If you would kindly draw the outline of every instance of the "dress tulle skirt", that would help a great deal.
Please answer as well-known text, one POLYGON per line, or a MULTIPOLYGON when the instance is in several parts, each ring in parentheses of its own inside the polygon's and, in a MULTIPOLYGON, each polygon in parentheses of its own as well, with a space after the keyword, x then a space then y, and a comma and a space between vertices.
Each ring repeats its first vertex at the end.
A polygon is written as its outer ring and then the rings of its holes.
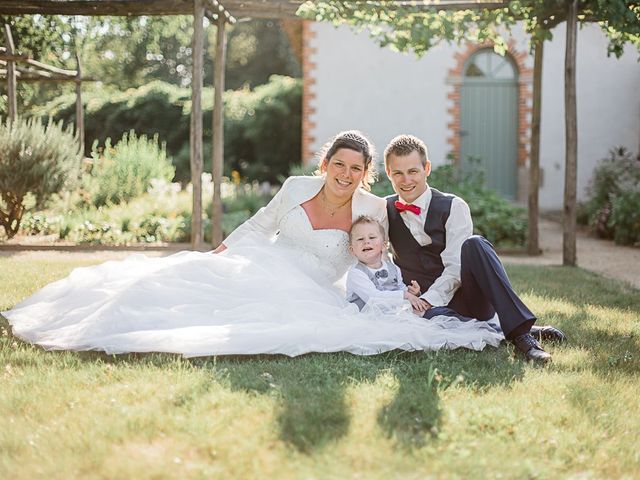
POLYGON ((481 351, 486 345, 497 346, 504 337, 485 322, 462 322, 445 316, 426 320, 410 313, 405 306, 378 305, 374 302, 362 312, 344 300, 344 293, 338 286, 325 283, 321 264, 310 270, 308 264, 282 248, 252 245, 235 248, 222 254, 182 252, 163 258, 152 258, 137 254, 120 261, 111 261, 95 266, 75 269, 68 277, 47 286, 3 315, 8 319, 16 336, 47 349, 79 350, 100 350, 112 354, 130 352, 174 352, 188 357, 231 354, 282 354, 294 356, 310 352, 331 352, 344 351, 362 355, 376 354, 394 349, 411 350, 432 350, 463 347, 481 351))

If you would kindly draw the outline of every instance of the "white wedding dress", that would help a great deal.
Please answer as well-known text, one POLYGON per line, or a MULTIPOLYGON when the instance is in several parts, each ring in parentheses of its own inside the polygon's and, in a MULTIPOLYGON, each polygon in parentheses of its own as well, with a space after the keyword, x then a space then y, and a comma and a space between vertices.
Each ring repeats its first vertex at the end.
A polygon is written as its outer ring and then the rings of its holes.
POLYGON ((360 313, 354 304, 346 303, 339 281, 353 261, 348 251, 348 235, 340 230, 314 230, 304 210, 299 205, 283 216, 275 242, 258 235, 249 235, 221 254, 183 252, 162 258, 133 255, 122 261, 111 261, 95 266, 75 269, 68 277, 47 286, 9 311, 3 312, 18 337, 48 349, 81 350, 100 350, 110 353, 139 352, 175 352, 188 357, 229 354, 282 354, 294 356, 310 352, 328 352, 345 351, 366 356, 394 349, 423 350, 464 347, 479 350, 488 345, 497 346, 504 337, 484 322, 462 322, 446 317, 425 320, 412 314, 405 308, 377 308, 375 303, 360 313))

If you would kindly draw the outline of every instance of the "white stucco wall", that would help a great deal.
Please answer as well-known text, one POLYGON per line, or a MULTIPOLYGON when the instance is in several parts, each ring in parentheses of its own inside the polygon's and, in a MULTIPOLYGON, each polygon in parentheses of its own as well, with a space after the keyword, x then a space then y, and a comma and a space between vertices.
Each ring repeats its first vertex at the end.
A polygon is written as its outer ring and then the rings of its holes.
MULTIPOLYGON (((412 133, 426 141, 434 165, 443 164, 449 150, 447 124, 452 120, 447 111, 453 104, 446 96, 452 89, 446 82, 449 70, 455 66, 454 54, 461 48, 444 44, 430 51, 422 59, 378 47, 365 33, 356 34, 346 27, 334 28, 331 24, 317 23, 312 25, 316 35, 311 44, 317 51, 310 60, 315 63, 314 76, 317 82, 312 88, 315 96, 312 106, 317 110, 311 119, 315 123, 313 148, 318 151, 324 142, 341 130, 355 128, 364 131, 376 145, 380 154, 391 137, 401 133, 412 133)), ((606 40, 596 27, 588 26, 579 31, 577 68, 578 88, 579 167, 578 184, 579 198, 583 198, 594 166, 613 145, 625 145, 637 153, 640 144, 640 65, 637 61, 638 53, 629 47, 621 59, 606 58, 606 40)), ((554 209, 562 207, 564 173, 564 25, 554 30, 554 40, 545 44, 541 141, 541 166, 543 170, 543 182, 540 193, 540 208, 554 209)), ((517 33, 514 39, 518 51, 527 51, 527 37, 522 33, 517 33)), ((532 58, 528 58, 528 66, 532 67, 532 58)))
POLYGON ((356 128, 366 133, 379 149, 380 157, 387 142, 396 135, 402 133, 413 133, 426 141, 434 164, 443 162, 448 150, 446 143, 447 103, 446 75, 454 63, 452 46, 440 46, 430 52, 428 57, 418 60, 415 56, 396 52, 378 47, 365 33, 355 34, 345 27, 336 29, 328 23, 317 24, 313 26, 318 36, 312 41, 318 52, 314 55, 316 84, 314 88, 316 114, 312 118, 316 124, 314 149, 318 149, 339 130, 356 128))
MULTIPOLYGON (((578 198, 584 200, 593 169, 613 146, 624 145, 636 154, 640 145, 640 64, 637 60, 640 53, 628 45, 622 58, 607 57, 607 40, 596 26, 587 26, 578 31, 576 70, 578 131, 578 198)), ((540 193, 540 203, 543 208, 561 208, 564 189, 565 135, 564 110, 564 51, 566 30, 563 23, 554 30, 554 38, 545 45, 544 57, 541 135, 541 165, 544 170, 543 184, 540 193)))

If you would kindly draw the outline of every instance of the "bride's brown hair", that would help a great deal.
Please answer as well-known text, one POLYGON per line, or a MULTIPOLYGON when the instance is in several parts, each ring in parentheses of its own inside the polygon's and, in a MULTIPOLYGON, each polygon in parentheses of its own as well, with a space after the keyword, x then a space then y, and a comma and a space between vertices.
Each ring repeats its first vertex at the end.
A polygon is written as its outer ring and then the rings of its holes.
POLYGON ((362 181, 362 187, 370 192, 371 185, 375 182, 377 175, 374 159, 376 151, 373 145, 362 132, 355 130, 339 132, 333 139, 325 144, 318 155, 319 159, 318 168, 314 173, 318 175, 322 174, 322 167, 324 162, 330 160, 337 151, 344 148, 358 152, 362 154, 364 158, 365 175, 362 181))

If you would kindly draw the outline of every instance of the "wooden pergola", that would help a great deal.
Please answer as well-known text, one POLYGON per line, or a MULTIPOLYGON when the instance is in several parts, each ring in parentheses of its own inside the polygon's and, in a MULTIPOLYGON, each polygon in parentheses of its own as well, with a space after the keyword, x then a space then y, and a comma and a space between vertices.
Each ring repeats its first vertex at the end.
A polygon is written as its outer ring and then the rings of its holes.
MULTIPOLYGON (((191 244, 195 250, 203 244, 202 217, 203 129, 202 122, 202 102, 204 47, 204 32, 203 21, 205 16, 217 25, 214 78, 213 139, 213 180, 214 186, 212 220, 212 242, 214 246, 222 242, 222 204, 220 190, 223 168, 223 144, 224 120, 222 98, 225 81, 226 36, 225 25, 241 18, 292 18, 302 1, 278 0, 226 0, 222 2, 215 0, 1 0, 0 5, 0 14, 15 15, 52 14, 94 16, 145 16, 192 15, 194 20, 193 46, 192 103, 190 137, 190 156, 191 178, 193 188, 192 207, 191 244)), ((13 86, 21 74, 10 60, 6 67, 7 83, 13 86)), ((18 107, 10 101, 9 107, 15 116, 18 107)), ((8 56, 14 52, 5 52, 8 56)))
MULTIPOLYGON (((222 207, 220 192, 223 158, 223 117, 222 94, 224 87, 224 69, 226 50, 225 23, 232 23, 241 18, 294 18, 302 0, 40 0, 1 0, 0 14, 26 15, 39 14, 137 16, 148 15, 194 15, 191 136, 190 151, 193 192, 192 231, 191 244, 196 249, 202 242, 202 225, 201 174, 203 169, 202 144, 201 96, 203 80, 203 17, 206 16, 218 26, 215 58, 213 126, 213 174, 214 190, 212 220, 212 241, 215 246, 222 241, 221 219, 222 207)), ((577 142, 575 83, 575 67, 578 0, 569 0, 561 8, 567 11, 567 45, 565 59, 565 108, 567 112, 566 131, 566 155, 563 259, 565 264, 575 265, 576 259, 575 213, 576 207, 577 142)), ((538 254, 539 129, 540 125, 541 48, 536 48, 534 75, 534 96, 529 185, 529 254, 538 254)), ((508 5, 508 0, 424 0, 418 1, 385 0, 366 2, 377 5, 384 10, 405 7, 432 10, 500 9, 508 5)))
POLYGON ((81 88, 82 82, 93 81, 94 79, 82 77, 80 58, 76 53, 77 70, 67 70, 43 63, 15 51, 11 30, 8 25, 4 25, 4 32, 6 47, 0 47, 0 81, 4 80, 7 84, 8 102, 8 120, 10 124, 17 118, 17 102, 16 81, 27 82, 75 82, 76 98, 76 133, 80 148, 84 149, 85 136, 84 131, 84 116, 82 103, 81 88))

